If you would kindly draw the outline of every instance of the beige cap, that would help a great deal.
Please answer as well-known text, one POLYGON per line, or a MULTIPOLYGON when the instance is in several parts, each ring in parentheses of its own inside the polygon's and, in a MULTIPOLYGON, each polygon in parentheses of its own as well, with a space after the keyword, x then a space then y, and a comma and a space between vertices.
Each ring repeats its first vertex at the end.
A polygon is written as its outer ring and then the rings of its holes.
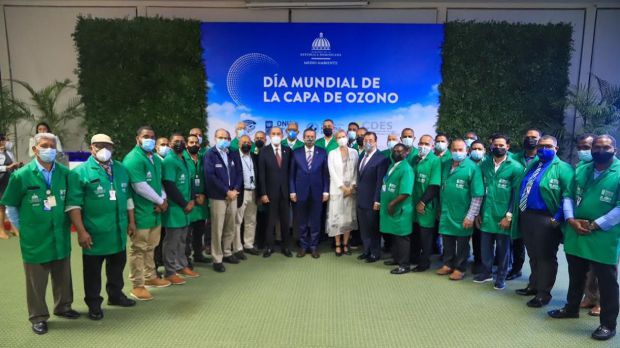
POLYGON ((98 143, 108 143, 114 145, 114 144, 109 136, 104 134, 95 134, 91 139, 91 144, 98 143))

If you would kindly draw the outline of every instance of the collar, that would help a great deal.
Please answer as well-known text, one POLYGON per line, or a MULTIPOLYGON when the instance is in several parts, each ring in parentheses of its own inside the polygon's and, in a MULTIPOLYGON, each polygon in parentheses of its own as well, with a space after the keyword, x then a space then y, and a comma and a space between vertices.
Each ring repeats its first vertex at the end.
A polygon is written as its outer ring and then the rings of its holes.
POLYGON ((240 149, 238 150, 241 157, 251 157, 251 152, 246 153, 248 154, 242 153, 244 152, 240 149))
POLYGON ((50 169, 49 171, 44 167, 43 167, 35 157, 33 160, 35 163, 38 170, 42 172, 46 172, 53 173, 56 167, 55 168, 55 163, 52 163, 51 171, 50 169))
POLYGON ((310 152, 314 152, 315 145, 314 147, 313 145, 311 148, 309 148, 306 146, 304 146, 304 150, 306 153, 310 152))

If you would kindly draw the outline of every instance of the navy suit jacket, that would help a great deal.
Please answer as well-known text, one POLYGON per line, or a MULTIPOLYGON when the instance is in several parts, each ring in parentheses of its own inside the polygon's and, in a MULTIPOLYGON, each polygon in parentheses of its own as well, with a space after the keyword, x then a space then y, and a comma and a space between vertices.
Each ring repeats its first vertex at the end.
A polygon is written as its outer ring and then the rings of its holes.
POLYGON ((289 187, 290 193, 295 193, 298 201, 303 201, 308 200, 310 196, 315 200, 322 200, 323 193, 329 193, 329 173, 327 159, 327 154, 325 150, 315 146, 311 168, 309 171, 306 160, 306 148, 305 146, 294 151, 291 160, 291 166, 289 178, 289 187))
MULTIPOLYGON (((358 170, 357 191, 357 207, 363 209, 372 209, 374 202, 380 202, 380 195, 383 179, 387 171, 389 164, 389 160, 377 149, 371 158, 367 162, 362 170, 358 170)), ((361 165, 364 157, 360 155, 360 159, 358 163, 358 169, 361 165)))
POLYGON ((207 197, 211 199, 222 200, 226 199, 226 195, 228 191, 233 190, 242 191, 243 181, 243 175, 241 161, 238 151, 229 151, 228 156, 228 166, 226 166, 222 157, 219 153, 216 147, 212 147, 205 153, 203 163, 205 178, 205 193, 207 197))

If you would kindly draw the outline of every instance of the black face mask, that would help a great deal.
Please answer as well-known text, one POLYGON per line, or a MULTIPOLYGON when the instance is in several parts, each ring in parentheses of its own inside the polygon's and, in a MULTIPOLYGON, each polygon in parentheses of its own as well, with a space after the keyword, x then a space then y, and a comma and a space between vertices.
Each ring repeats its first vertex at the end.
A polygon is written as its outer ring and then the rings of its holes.
POLYGON ((251 144, 243 144, 241 147, 242 152, 247 153, 251 150, 251 144))
POLYGON ((185 150, 186 146, 184 142, 179 142, 181 143, 173 143, 172 149, 173 149, 176 154, 181 153, 185 150))
POLYGON ((503 157, 507 152, 506 148, 500 148, 494 147, 492 150, 493 155, 496 157, 503 157))
POLYGON ((195 146, 190 146, 187 148, 189 153, 193 155, 197 154, 200 150, 200 146, 198 145, 193 145, 195 146))
POLYGON ((332 136, 333 132, 333 129, 331 128, 323 128, 323 134, 328 137, 332 136))
POLYGON ((523 144, 524 149, 531 150, 535 148, 538 142, 535 138, 529 138, 529 137, 524 139, 523 144))
POLYGON ((360 136, 356 138, 356 142, 360 148, 361 146, 362 148, 364 141, 364 137, 362 136, 360 136))
POLYGON ((591 154, 592 154, 592 158, 595 163, 602 164, 609 162, 614 156, 614 152, 602 151, 592 151, 591 154))
POLYGON ((404 160, 404 155, 402 154, 392 153, 392 158, 394 162, 399 162, 403 160, 404 160))
POLYGON ((263 147, 265 143, 264 142, 263 140, 256 140, 255 142, 255 146, 260 149, 261 148, 263 147))

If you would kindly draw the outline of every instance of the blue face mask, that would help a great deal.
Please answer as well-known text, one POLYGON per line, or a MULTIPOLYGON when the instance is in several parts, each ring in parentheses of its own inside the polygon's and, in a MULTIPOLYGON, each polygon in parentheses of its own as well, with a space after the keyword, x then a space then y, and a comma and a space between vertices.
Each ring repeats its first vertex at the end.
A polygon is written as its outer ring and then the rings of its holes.
POLYGON ((46 163, 51 163, 55 161, 57 154, 57 150, 54 148, 39 148, 38 152, 40 160, 46 163))
POLYGON ((142 139, 141 144, 141 148, 145 151, 149 152, 153 152, 154 148, 155 148, 156 142, 154 139, 142 139))
POLYGON ((348 131, 347 135, 349 140, 355 140, 357 135, 355 131, 348 131))
POLYGON ((364 145, 363 146, 365 151, 368 152, 372 150, 373 149, 373 145, 369 143, 364 143, 364 145))
POLYGON ((465 152, 452 152, 452 156, 453 160, 459 162, 465 160, 467 156, 467 153, 465 152))
POLYGON ((288 133, 288 138, 291 139, 296 139, 298 135, 298 133, 296 131, 292 130, 291 129, 288 133))
POLYGON ((593 158, 591 152, 591 150, 581 150, 579 151, 578 152, 578 157, 580 161, 587 162, 591 162, 593 158))
POLYGON ((391 150, 394 148, 394 147, 398 142, 394 140, 391 140, 387 142, 388 149, 391 150))
POLYGON ((474 141, 474 139, 473 139, 467 138, 469 139, 465 139, 464 141, 466 145, 468 148, 471 147, 471 146, 474 141))
POLYGON ((540 148, 537 150, 537 154, 539 158, 542 162, 546 162, 550 161, 554 158, 556 153, 554 149, 544 148, 540 148))
POLYGON ((403 145, 404 145, 409 148, 410 148, 414 145, 413 144, 414 139, 413 138, 405 137, 407 138, 403 138, 402 141, 403 145))
POLYGON ((484 151, 480 150, 473 150, 470 152, 470 156, 472 160, 478 161, 482 160, 484 157, 484 151))
POLYGON ((218 149, 223 150, 227 149, 230 145, 230 141, 229 141, 226 139, 217 139, 216 146, 218 149))

